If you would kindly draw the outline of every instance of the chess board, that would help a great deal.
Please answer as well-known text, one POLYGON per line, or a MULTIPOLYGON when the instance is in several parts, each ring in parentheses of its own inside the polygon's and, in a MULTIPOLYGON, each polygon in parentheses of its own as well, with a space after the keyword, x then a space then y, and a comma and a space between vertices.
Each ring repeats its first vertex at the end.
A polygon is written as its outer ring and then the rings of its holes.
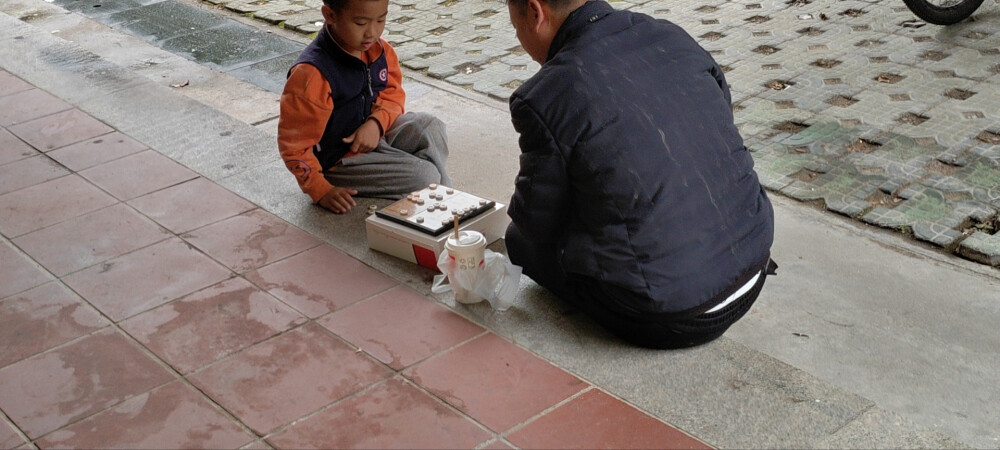
POLYGON ((401 224, 432 236, 437 236, 449 230, 453 229, 456 215, 460 224, 494 208, 495 202, 453 188, 431 184, 431 185, 375 212, 378 217, 401 224))

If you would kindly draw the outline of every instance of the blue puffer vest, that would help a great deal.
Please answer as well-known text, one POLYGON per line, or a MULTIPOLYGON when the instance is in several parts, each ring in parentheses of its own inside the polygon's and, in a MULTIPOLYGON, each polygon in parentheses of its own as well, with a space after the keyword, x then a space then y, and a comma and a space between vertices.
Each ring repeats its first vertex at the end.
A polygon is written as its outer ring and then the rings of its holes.
POLYGON ((338 45, 324 28, 312 43, 305 48, 294 65, 306 63, 315 66, 329 83, 331 87, 334 109, 321 139, 314 151, 323 169, 327 170, 339 161, 349 150, 349 146, 341 140, 348 136, 367 120, 372 110, 372 106, 387 84, 387 63, 384 51, 373 63, 367 64, 346 52, 338 45))

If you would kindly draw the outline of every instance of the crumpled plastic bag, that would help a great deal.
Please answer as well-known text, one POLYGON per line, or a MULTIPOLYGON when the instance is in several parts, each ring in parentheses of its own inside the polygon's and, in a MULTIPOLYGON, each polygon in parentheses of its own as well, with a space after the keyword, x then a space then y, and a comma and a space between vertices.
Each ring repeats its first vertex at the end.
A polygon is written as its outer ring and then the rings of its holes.
MULTIPOLYGON (((455 270, 456 263, 454 259, 449 257, 448 251, 442 251, 438 261, 438 267, 442 274, 435 276, 433 282, 431 290, 435 293, 444 293, 452 290, 452 286, 445 282, 454 283, 468 291, 476 294, 488 302, 494 310, 505 311, 513 304, 516 296, 522 271, 521 267, 509 262, 505 255, 486 249, 484 253, 484 268, 477 272, 455 270)), ((455 306, 454 299, 448 299, 449 306, 455 306)))

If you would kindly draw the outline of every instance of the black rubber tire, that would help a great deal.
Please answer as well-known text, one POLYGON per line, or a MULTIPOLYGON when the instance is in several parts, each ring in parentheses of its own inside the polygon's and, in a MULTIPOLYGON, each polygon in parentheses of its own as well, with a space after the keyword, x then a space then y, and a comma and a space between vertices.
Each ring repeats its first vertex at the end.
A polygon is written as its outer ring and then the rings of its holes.
POLYGON ((963 0, 959 3, 948 7, 940 7, 930 3, 925 0, 903 0, 906 5, 916 16, 929 23, 937 25, 949 25, 957 23, 971 16, 979 7, 983 2, 983 0, 963 0))

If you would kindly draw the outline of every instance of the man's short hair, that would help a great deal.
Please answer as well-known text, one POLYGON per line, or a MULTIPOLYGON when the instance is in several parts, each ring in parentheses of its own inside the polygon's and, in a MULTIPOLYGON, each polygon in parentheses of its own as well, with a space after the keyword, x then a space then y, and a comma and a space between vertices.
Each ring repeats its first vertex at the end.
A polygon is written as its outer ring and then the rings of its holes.
MULTIPOLYGON (((538 0, 545 3, 555 11, 560 11, 564 9, 572 3, 573 3, 573 0, 538 0)), ((505 3, 511 5, 515 6, 519 11, 523 11, 527 4, 529 0, 505 0, 505 3)))

